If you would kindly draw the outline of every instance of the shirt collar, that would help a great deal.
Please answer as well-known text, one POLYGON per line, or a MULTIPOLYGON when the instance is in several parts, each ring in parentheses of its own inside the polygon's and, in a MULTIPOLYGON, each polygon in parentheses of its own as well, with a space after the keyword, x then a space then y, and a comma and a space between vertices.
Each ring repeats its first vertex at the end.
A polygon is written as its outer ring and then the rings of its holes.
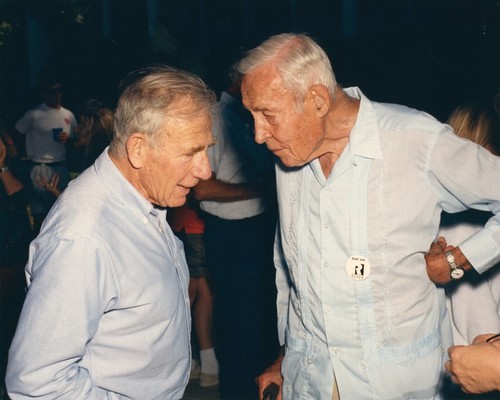
POLYGON ((94 167, 98 176, 113 195, 118 203, 127 208, 145 224, 148 222, 148 215, 153 211, 154 207, 147 199, 143 197, 135 187, 127 180, 125 178, 110 158, 108 154, 108 146, 95 161, 94 167))
POLYGON ((382 155, 380 143, 377 115, 372 102, 364 96, 364 95, 358 87, 352 87, 343 89, 346 94, 353 98, 360 99, 360 105, 355 124, 351 131, 349 138, 349 147, 352 154, 367 158, 378 159, 382 159, 382 155))

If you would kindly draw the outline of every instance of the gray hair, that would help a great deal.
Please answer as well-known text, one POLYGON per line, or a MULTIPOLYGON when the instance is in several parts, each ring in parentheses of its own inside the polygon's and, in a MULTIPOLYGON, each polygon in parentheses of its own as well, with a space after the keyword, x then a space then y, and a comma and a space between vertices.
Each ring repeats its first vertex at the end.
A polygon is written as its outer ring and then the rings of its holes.
POLYGON ((283 81, 285 88, 294 95, 296 102, 301 104, 309 88, 315 84, 322 84, 327 87, 331 97, 334 98, 337 82, 329 58, 323 49, 312 39, 304 34, 283 33, 271 37, 255 48, 248 51, 237 67, 239 72, 244 75, 261 66, 268 63, 274 63, 283 81))
POLYGON ((164 65, 154 65, 132 72, 121 84, 122 91, 115 111, 114 122, 114 136, 110 146, 110 153, 116 156, 124 156, 127 140, 132 133, 141 132, 145 134, 153 145, 158 144, 161 139, 169 134, 165 128, 170 118, 187 119, 209 112, 213 121, 218 116, 218 106, 214 92, 196 75, 164 65))

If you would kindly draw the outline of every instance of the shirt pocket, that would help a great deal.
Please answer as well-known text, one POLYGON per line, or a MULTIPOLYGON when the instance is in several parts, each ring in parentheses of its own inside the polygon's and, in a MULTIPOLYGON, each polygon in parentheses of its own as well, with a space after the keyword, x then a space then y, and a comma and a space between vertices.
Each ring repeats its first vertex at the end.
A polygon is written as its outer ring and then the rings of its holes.
POLYGON ((379 354, 380 354, 381 365, 390 364, 398 364, 410 360, 414 360, 422 358, 426 356, 437 349, 441 349, 440 329, 435 329, 434 331, 420 339, 406 346, 396 347, 381 347, 379 354))
POLYGON ((438 329, 423 338, 407 346, 387 348, 381 348, 379 354, 379 364, 373 363, 370 365, 368 374, 376 384, 378 392, 384 394, 383 398, 390 399, 398 399, 402 398, 402 393, 412 393, 412 398, 431 398, 438 390, 437 386, 443 370, 443 349, 440 342, 440 335, 438 329))

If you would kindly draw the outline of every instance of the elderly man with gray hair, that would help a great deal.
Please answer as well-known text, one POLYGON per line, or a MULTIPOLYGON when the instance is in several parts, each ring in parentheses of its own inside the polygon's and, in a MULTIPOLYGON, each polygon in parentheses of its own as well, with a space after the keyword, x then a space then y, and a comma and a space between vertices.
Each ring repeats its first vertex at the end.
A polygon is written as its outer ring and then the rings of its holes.
POLYGON ((212 121, 217 112, 215 95, 197 76, 158 64, 135 72, 128 79, 119 99, 114 121, 115 135, 110 147, 64 191, 50 212, 38 237, 32 242, 26 272, 29 288, 15 337, 11 346, 6 383, 11 399, 181 399, 188 381, 190 368, 190 317, 188 291, 189 276, 182 246, 166 223, 166 208, 183 205, 191 188, 201 179, 209 179, 211 172, 206 150, 213 142, 212 121))
POLYGON ((278 332, 284 353, 259 378, 260 394, 272 382, 281 387, 278 399, 428 399, 439 399, 447 347, 451 345, 451 326, 446 313, 444 293, 434 283, 444 284, 460 277, 471 267, 482 273, 500 260, 500 187, 497 183, 500 159, 474 144, 455 135, 452 129, 425 113, 402 106, 372 102, 356 87, 342 88, 337 83, 328 57, 322 48, 305 34, 280 34, 272 37, 248 53, 238 66, 243 75, 242 100, 255 119, 255 141, 265 144, 279 159, 276 170, 280 223, 276 245, 278 332), (442 211, 457 212, 467 208, 491 210, 494 214, 483 229, 454 248, 443 239, 436 241, 442 211))

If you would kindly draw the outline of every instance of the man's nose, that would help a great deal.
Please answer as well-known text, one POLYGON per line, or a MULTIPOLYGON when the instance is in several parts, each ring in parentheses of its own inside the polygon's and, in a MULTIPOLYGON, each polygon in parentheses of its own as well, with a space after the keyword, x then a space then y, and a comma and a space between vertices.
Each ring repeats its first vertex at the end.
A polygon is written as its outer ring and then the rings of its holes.
POLYGON ((268 139, 272 136, 271 135, 264 125, 256 121, 255 124, 255 130, 254 137, 255 135, 255 140, 258 144, 262 144, 268 139))
POLYGON ((203 152, 201 156, 201 158, 194 172, 194 175, 198 178, 204 180, 206 180, 210 178, 212 174, 211 167, 209 161, 207 152, 203 152))

